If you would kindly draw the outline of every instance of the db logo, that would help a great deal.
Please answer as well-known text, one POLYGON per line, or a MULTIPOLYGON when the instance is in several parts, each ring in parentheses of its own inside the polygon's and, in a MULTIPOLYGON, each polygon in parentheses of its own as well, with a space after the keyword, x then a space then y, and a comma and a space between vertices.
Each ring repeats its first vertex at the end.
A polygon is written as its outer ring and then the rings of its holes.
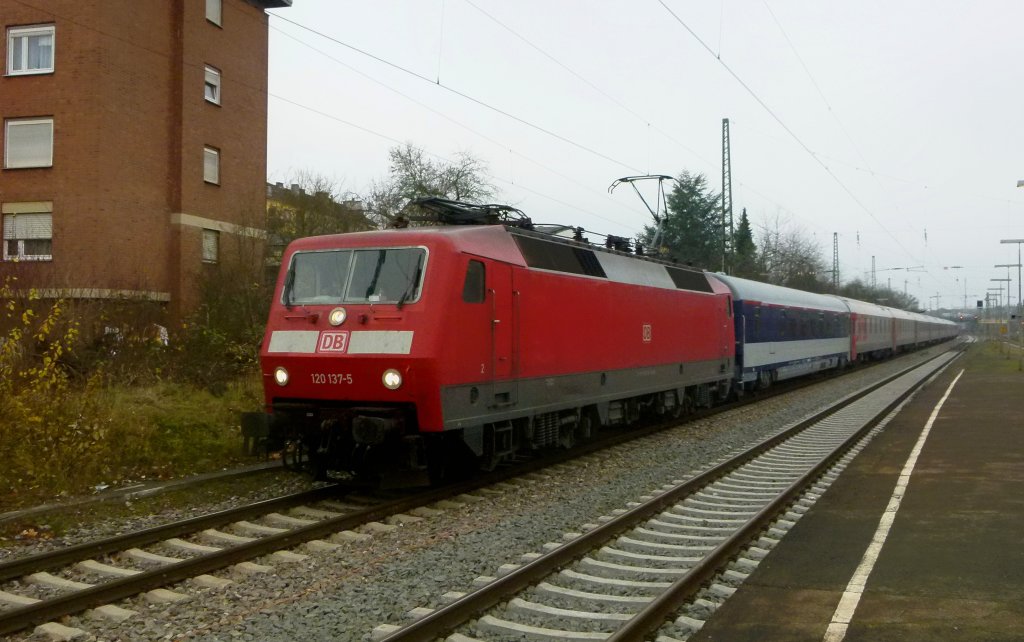
POLYGON ((652 340, 652 324, 642 324, 642 339, 644 343, 650 343, 652 340))
POLYGON ((347 341, 349 334, 347 331, 323 331, 320 336, 317 351, 320 352, 345 352, 347 345, 347 341))

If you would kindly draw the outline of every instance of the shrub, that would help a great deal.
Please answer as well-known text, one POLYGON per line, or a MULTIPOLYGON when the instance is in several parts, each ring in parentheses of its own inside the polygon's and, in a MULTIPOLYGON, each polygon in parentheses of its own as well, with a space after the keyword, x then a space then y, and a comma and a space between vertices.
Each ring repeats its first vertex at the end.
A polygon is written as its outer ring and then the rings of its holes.
MULTIPOLYGON (((83 341, 79 321, 70 317, 68 301, 43 301, 34 290, 24 294, 15 291, 13 277, 0 283, 2 310, 0 337, 0 442, 5 464, 0 469, 0 510, 44 497, 83 490, 98 484, 142 477, 182 475, 223 466, 239 458, 241 441, 237 427, 237 413, 260 407, 259 378, 254 368, 256 349, 243 345, 214 328, 189 323, 167 345, 144 324, 141 331, 125 320, 115 331, 83 341)), ((131 315, 122 313, 116 318, 130 320, 131 315)))

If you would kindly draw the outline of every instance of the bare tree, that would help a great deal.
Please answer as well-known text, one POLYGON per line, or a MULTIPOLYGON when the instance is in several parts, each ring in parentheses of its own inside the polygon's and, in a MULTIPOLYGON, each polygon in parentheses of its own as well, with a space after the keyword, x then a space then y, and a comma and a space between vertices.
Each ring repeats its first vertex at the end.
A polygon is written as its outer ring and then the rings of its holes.
POLYGON ((775 220, 767 220, 759 226, 759 249, 758 254, 761 279, 771 283, 810 291, 827 292, 830 286, 826 276, 828 269, 820 247, 800 229, 794 227, 776 215, 775 220))
POLYGON ((437 197, 474 203, 488 202, 496 196, 497 190, 488 180, 486 163, 466 152, 457 152, 452 162, 431 160, 422 149, 407 143, 403 146, 394 146, 389 152, 390 168, 387 177, 373 183, 368 198, 370 216, 378 225, 383 226, 393 219, 413 199, 427 197, 437 197))

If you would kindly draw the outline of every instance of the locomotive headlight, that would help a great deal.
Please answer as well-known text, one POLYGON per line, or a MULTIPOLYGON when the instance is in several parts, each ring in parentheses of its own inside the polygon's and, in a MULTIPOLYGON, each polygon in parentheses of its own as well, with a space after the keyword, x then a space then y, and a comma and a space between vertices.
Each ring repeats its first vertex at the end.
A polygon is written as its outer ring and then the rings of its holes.
POLYGON ((391 390, 395 390, 401 387, 403 379, 398 370, 392 369, 388 369, 383 373, 382 382, 385 387, 391 390))
POLYGON ((344 323, 347 317, 347 313, 345 309, 341 307, 337 307, 330 311, 328 318, 330 325, 334 326, 338 326, 344 323))
POLYGON ((281 386, 287 385, 289 381, 289 374, 284 367, 277 367, 274 371, 274 379, 277 384, 281 386))

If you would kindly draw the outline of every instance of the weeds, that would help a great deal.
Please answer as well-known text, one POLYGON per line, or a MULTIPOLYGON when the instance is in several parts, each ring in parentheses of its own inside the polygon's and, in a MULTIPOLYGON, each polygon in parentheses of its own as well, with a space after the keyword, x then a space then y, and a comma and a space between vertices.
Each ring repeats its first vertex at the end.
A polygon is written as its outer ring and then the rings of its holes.
POLYGON ((0 469, 0 512, 46 497, 86 491, 92 487, 128 479, 176 476, 216 468, 237 460, 241 452, 236 413, 260 408, 256 353, 259 339, 250 345, 198 322, 183 325, 167 342, 152 323, 112 325, 109 318, 130 319, 130 314, 96 315, 91 333, 82 333, 83 314, 73 314, 66 300, 43 300, 35 291, 17 292, 13 276, 0 283, 0 449, 5 464, 0 469))

